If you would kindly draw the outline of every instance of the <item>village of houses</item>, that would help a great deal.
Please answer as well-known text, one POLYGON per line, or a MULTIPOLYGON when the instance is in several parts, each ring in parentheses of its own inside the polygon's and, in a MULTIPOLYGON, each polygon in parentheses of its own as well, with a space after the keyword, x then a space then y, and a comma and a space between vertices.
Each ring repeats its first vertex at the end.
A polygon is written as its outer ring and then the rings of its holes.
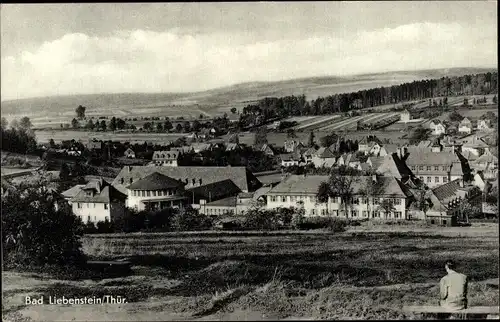
MULTIPOLYGON (((495 130, 488 120, 480 120, 474 125, 465 117, 458 126, 458 135, 448 135, 446 125, 441 122, 431 122, 432 138, 410 145, 385 144, 377 140, 369 140, 366 136, 358 142, 357 151, 339 155, 339 141, 328 147, 309 146, 294 139, 287 140, 282 147, 287 153, 276 154, 276 147, 268 144, 253 147, 278 160, 281 168, 254 174, 245 167, 231 166, 222 167, 178 166, 178 158, 185 153, 197 153, 222 145, 228 151, 235 151, 242 146, 237 143, 195 143, 178 148, 155 151, 149 164, 141 166, 124 166, 115 178, 92 178, 85 184, 80 184, 60 193, 71 204, 73 212, 85 222, 113 221, 122 216, 127 208, 139 210, 158 210, 170 207, 182 209, 188 205, 208 216, 241 216, 251 207, 258 205, 267 209, 302 207, 306 216, 328 216, 370 220, 426 220, 429 224, 444 225, 454 225, 465 220, 461 211, 464 202, 477 206, 485 213, 494 212, 484 201, 484 192, 497 184, 498 166, 498 149, 483 140, 495 130), (327 203, 318 202, 317 194, 320 183, 328 181, 328 175, 306 174, 292 174, 286 169, 302 166, 321 168, 349 167, 371 175, 361 175, 353 184, 353 196, 348 209, 343 206, 340 197, 331 197, 327 203), (385 200, 390 200, 394 208, 388 213, 378 207, 385 200), (419 206, 423 191, 428 204, 425 211, 419 206), (368 194, 366 187, 371 185, 377 187, 368 194), (365 156, 363 163, 357 158, 360 154, 365 156)), ((103 142, 90 140, 85 147, 90 150, 103 149, 103 142)), ((405 110, 400 114, 401 122, 411 122, 410 113, 405 110)), ((129 147, 124 154, 124 158, 135 159, 137 154, 129 147)), ((2 190, 7 177, 2 175, 2 190)), ((81 153, 70 149, 66 153, 81 153)))

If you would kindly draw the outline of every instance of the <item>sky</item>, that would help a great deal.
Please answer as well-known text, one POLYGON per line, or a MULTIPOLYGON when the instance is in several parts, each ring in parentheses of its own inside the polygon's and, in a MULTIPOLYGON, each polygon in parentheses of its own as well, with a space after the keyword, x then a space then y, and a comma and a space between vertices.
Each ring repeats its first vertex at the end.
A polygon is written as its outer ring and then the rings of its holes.
POLYGON ((436 1, 408 2, 400 1, 378 2, 361 1, 353 2, 156 3, 152 4, 115 3, 97 4, 0 4, 1 42, 1 99, 5 100, 44 96, 80 94, 135 92, 184 92, 201 91, 244 82, 275 81, 314 76, 337 76, 395 71, 461 67, 497 67, 497 1, 436 1))

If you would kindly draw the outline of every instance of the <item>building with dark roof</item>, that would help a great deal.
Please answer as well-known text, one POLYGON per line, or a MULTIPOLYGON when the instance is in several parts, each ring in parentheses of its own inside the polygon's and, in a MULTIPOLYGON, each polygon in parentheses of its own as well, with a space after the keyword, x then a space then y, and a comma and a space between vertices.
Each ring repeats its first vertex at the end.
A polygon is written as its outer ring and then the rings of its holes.
POLYGON ((69 202, 72 206, 73 213, 85 222, 113 221, 122 216, 123 216, 125 209, 125 202, 127 195, 121 192, 101 178, 99 179, 89 181, 86 185, 74 187, 66 191, 62 194, 69 202))
POLYGON ((139 210, 157 210, 169 207, 176 208, 182 208, 186 203, 187 198, 184 189, 185 183, 157 172, 153 172, 127 186, 127 206, 139 210))
POLYGON ((170 151, 155 151, 152 158, 154 166, 155 165, 160 166, 164 166, 177 167, 178 165, 178 161, 180 153, 177 151, 172 151, 168 150, 170 151))
POLYGON ((478 187, 470 185, 466 186, 462 179, 457 179, 433 189, 428 192, 427 196, 430 206, 425 215, 427 220, 432 224, 439 224, 449 226, 455 225, 460 221, 467 221, 463 212, 464 204, 466 202, 474 206, 481 207, 481 192, 478 187))
POLYGON ((430 188, 436 187, 457 179, 463 179, 469 172, 465 163, 460 159, 456 153, 450 152, 433 152, 429 150, 416 149, 411 150, 406 159, 406 163, 416 177, 417 177, 430 188))
POLYGON ((392 203, 394 207, 394 211, 387 214, 387 219, 407 219, 406 206, 412 197, 411 191, 398 180, 392 177, 371 177, 365 176, 353 177, 352 187, 354 196, 349 205, 348 214, 345 213, 345 208, 341 201, 340 197, 331 198, 327 205, 318 202, 316 197, 319 186, 323 182, 327 182, 330 177, 321 175, 290 175, 268 192, 266 193, 267 207, 270 209, 281 207, 303 207, 307 216, 329 215, 353 218, 353 219, 374 218, 383 218, 385 214, 380 207, 382 200, 389 199, 392 203))

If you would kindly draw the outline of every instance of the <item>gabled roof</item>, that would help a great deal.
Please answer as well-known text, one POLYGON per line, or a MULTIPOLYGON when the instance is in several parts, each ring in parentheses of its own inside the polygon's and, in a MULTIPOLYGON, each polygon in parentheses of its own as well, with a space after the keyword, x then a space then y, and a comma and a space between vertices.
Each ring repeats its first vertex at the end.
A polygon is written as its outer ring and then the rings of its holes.
POLYGON ((126 194, 119 191, 115 188, 104 181, 99 181, 95 180, 97 181, 92 181, 86 184, 74 197, 69 200, 72 202, 77 202, 100 203, 104 203, 119 202, 123 201, 127 198, 126 194), (90 196, 86 194, 88 190, 93 191, 93 195, 90 196))
POLYGON ((476 148, 484 148, 489 147, 488 144, 487 144, 476 135, 475 135, 464 140, 463 147, 476 148))
POLYGON ((399 148, 400 147, 396 144, 385 144, 381 147, 387 152, 387 154, 397 153, 399 148))
POLYGON ((406 178, 411 177, 412 173, 410 169, 406 165, 403 161, 401 161, 398 156, 394 154, 390 154, 385 156, 381 165, 377 168, 377 172, 388 176, 392 176, 398 179, 406 178))
POLYGON ((69 189, 61 193, 62 196, 66 198, 72 198, 76 196, 82 189, 82 188, 86 186, 87 185, 81 184, 77 185, 76 185, 69 189))
POLYGON ((316 151, 315 156, 319 157, 320 158, 335 158, 335 157, 331 150, 327 148, 323 147, 321 147, 316 151))
POLYGON ((136 181, 127 187, 127 189, 132 190, 159 190, 176 188, 183 187, 185 184, 177 180, 171 178, 167 176, 161 174, 157 172, 155 172, 148 175, 141 179, 136 181))
POLYGON ((358 143, 358 145, 366 145, 368 144, 368 140, 366 136, 364 136, 358 143))
POLYGON ((303 154, 303 155, 310 156, 314 155, 317 151, 318 150, 314 147, 311 147, 307 149, 303 154))
POLYGON ((449 200, 455 199, 457 196, 457 192, 460 188, 460 179, 457 179, 432 189, 432 193, 435 195, 438 200, 444 204, 447 204, 449 200))
POLYGON ((186 196, 193 198, 194 195, 195 200, 204 199, 211 202, 210 200, 217 200, 228 197, 238 195, 242 190, 230 179, 220 181, 211 183, 196 187, 191 188, 186 190, 186 196))
POLYGON ((498 158, 494 155, 488 150, 486 150, 486 152, 474 161, 476 162, 474 163, 498 163, 498 158))
MULTIPOLYGON (((328 182, 329 178, 328 176, 318 175, 305 176, 301 175, 290 175, 275 187, 270 190, 268 194, 307 194, 309 195, 317 193, 319 185, 323 182, 328 182)), ((375 186, 375 191, 374 195, 386 195, 404 197, 410 196, 409 191, 396 179, 392 177, 379 177, 376 185, 375 186)), ((352 183, 353 190, 355 194, 360 194, 372 180, 372 176, 357 176, 352 183)))
POLYGON ((469 150, 464 150, 466 151, 462 151, 461 154, 463 157, 469 161, 474 161, 478 159, 478 156, 473 153, 469 150))
POLYGON ((467 117, 464 117, 460 123, 461 126, 466 125, 470 126, 471 122, 467 117))
POLYGON ((455 153, 445 152, 432 152, 429 150, 414 149, 416 150, 411 151, 406 161, 408 165, 422 165, 426 164, 431 165, 442 165, 455 163, 460 161, 458 157, 455 153))
POLYGON ((293 153, 289 153, 285 154, 280 154, 279 156, 280 160, 285 161, 298 161, 295 154, 293 153))
POLYGON ((233 196, 225 198, 210 202, 205 205, 209 206, 228 207, 236 207, 237 203, 237 198, 236 196, 233 196))
POLYGON ((136 181, 156 171, 161 174, 180 181, 196 179, 197 180, 202 179, 202 184, 209 184, 226 180, 228 179, 232 181, 243 191, 251 191, 258 188, 261 184, 257 178, 249 171, 244 167, 204 167, 200 166, 196 167, 160 167, 138 166, 125 166, 114 180, 112 185, 126 194, 126 186, 130 184, 130 179, 136 181), (123 178, 123 184, 120 182, 123 178))
POLYGON ((179 156, 179 152, 177 151, 155 151, 153 155, 153 159, 162 159, 177 160, 179 156))

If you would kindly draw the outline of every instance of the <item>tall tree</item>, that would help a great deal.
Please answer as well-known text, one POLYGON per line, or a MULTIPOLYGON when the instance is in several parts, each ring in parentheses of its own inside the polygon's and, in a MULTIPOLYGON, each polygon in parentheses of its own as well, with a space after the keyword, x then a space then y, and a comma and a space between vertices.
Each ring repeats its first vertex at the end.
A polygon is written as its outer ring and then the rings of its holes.
POLYGON ((117 122, 115 117, 112 117, 109 124, 109 128, 111 131, 115 131, 117 127, 117 122))
POLYGON ((254 138, 254 146, 258 146, 260 145, 267 144, 268 143, 267 134, 267 129, 264 125, 263 127, 260 127, 257 131, 254 138))
POLYGON ((26 130, 30 129, 32 126, 32 124, 29 118, 29 117, 24 116, 26 117, 22 117, 19 123, 19 127, 26 130))
POLYGON ((329 183, 333 196, 339 197, 344 207, 345 215, 348 219, 348 211, 352 205, 352 201, 354 194, 354 183, 358 181, 358 177, 342 175, 332 174, 329 178, 329 183))
POLYGON ((75 118, 73 118, 71 122, 72 127, 76 129, 77 128, 79 127, 79 123, 77 119, 75 118))
POLYGON ((329 209, 329 200, 334 197, 333 192, 331 188, 331 185, 327 182, 321 182, 318 188, 318 190, 316 194, 316 198, 318 203, 324 203, 326 206, 326 211, 328 215, 330 214, 329 209))
POLYGON ((105 120, 102 120, 100 124, 100 129, 101 127, 102 131, 106 131, 107 129, 107 125, 105 120))
POLYGON ((393 204, 391 200, 389 199, 383 199, 379 206, 379 209, 383 211, 384 213, 385 218, 383 219, 388 219, 388 214, 394 211, 395 209, 393 204))
POLYGON ((80 105, 76 108, 75 113, 76 111, 76 117, 79 119, 83 119, 85 118, 85 114, 86 108, 85 106, 80 105))
POLYGON ((311 131, 309 135, 308 142, 308 147, 314 147, 315 145, 315 139, 314 141, 315 137, 313 131, 311 131))

